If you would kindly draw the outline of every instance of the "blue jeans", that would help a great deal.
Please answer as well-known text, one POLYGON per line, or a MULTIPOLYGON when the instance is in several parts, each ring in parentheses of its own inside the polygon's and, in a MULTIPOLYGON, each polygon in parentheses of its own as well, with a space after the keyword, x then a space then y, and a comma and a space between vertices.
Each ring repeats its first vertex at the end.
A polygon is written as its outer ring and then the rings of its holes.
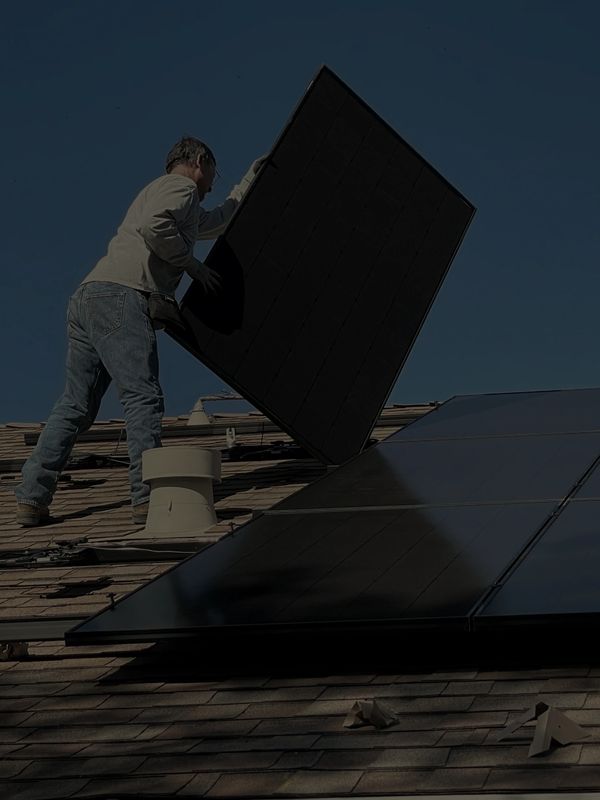
POLYGON ((80 286, 70 299, 68 311, 68 343, 65 390, 53 408, 33 452, 23 467, 21 484, 15 490, 17 501, 36 506, 48 506, 54 494, 59 474, 65 466, 78 435, 88 429, 95 420, 103 396, 113 379, 124 410, 130 464, 129 471, 132 505, 147 501, 150 489, 142 480, 141 456, 143 451, 161 446, 160 436, 164 402, 158 376, 158 358, 156 337, 148 312, 147 297, 141 292, 118 284, 105 282, 90 282, 80 286))

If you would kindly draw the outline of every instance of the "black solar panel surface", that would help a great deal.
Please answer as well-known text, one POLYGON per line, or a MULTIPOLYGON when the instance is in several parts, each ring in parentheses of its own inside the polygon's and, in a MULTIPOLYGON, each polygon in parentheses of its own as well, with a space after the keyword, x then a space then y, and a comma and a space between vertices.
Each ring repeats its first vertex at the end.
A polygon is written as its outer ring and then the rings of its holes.
POLYGON ((471 219, 474 207, 326 67, 314 80, 224 235, 218 240, 205 260, 223 277, 220 295, 207 297, 197 285, 191 286, 182 302, 182 314, 190 330, 187 335, 172 333, 185 347, 324 462, 342 463, 362 449, 408 354, 471 219))
POLYGON ((391 438, 338 468, 331 474, 285 499, 277 508, 289 510, 407 505, 430 505, 493 502, 521 502, 527 500, 563 500, 600 453, 600 433, 550 436, 489 438, 454 440, 403 441, 401 436, 391 438))
POLYGON ((443 621, 465 627, 470 610, 499 572, 499 567, 517 554, 536 526, 541 526, 553 509, 551 502, 520 505, 322 513, 314 514, 264 515, 237 535, 230 536, 132 595, 113 610, 86 622, 80 632, 87 637, 112 634, 115 639, 143 633, 160 638, 231 626, 330 625, 379 621, 415 627, 443 621))
POLYGON ((582 389, 578 390, 567 390, 459 396, 440 406, 421 420, 418 425, 410 425, 397 436, 403 440, 414 439, 462 438, 488 436, 558 434, 576 432, 587 432, 600 431, 600 389, 582 389))
POLYGON ((533 626, 536 617, 541 620, 553 617, 600 615, 600 500, 571 501, 533 547, 526 557, 507 578, 498 591, 479 613, 475 621, 483 626, 501 622, 512 624, 520 618, 530 617, 533 626))

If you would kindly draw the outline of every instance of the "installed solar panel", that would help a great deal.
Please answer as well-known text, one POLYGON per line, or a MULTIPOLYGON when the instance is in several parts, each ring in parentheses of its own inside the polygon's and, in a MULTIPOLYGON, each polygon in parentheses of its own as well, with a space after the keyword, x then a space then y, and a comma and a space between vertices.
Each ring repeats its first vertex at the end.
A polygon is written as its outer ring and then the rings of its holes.
POLYGON ((401 439, 460 438, 480 436, 559 434, 563 433, 600 431, 600 389, 583 389, 582 390, 550 391, 459 396, 443 404, 414 425, 409 426, 396 437, 401 439))
POLYGON ((553 509, 553 503, 534 503, 522 505, 400 510, 392 511, 276 515, 265 515, 238 534, 230 536, 127 598, 111 612, 104 612, 75 629, 68 639, 81 642, 95 640, 113 641, 201 634, 222 628, 311 626, 384 622, 389 625, 417 628, 437 623, 466 627, 471 608, 498 574, 498 565, 515 556, 536 527, 542 525, 553 509))
POLYGON ((325 463, 342 463, 362 449, 419 331, 475 210, 473 206, 326 67, 313 81, 223 236, 217 241, 205 261, 223 277, 220 296, 205 296, 196 284, 188 290, 180 306, 189 333, 171 331, 173 337, 325 463))
MULTIPOLYGON (((600 454, 600 433, 545 435, 495 436, 451 441, 440 426, 438 441, 403 439, 425 428, 426 416, 387 441, 379 444, 237 531, 73 631, 66 639, 77 643, 201 635, 231 630, 339 630, 374 628, 419 630, 433 626, 462 630, 506 625, 506 620, 546 620, 553 615, 600 613, 600 598, 596 590, 600 555, 600 536, 596 531, 600 500, 585 499, 576 489, 588 475, 595 481, 594 466, 600 454)), ((579 407, 579 392, 564 392, 560 406, 565 412, 579 407)), ((489 397, 483 396, 479 405, 470 397, 473 414, 489 414, 489 397)), ((549 419, 558 399, 552 393, 547 406, 537 406, 539 413, 549 419)), ((462 397, 445 404, 450 431, 453 424, 452 405, 460 406, 462 397)), ((487 430, 499 430, 501 421, 489 416, 487 430)), ((600 389, 594 395, 600 407, 600 389)))

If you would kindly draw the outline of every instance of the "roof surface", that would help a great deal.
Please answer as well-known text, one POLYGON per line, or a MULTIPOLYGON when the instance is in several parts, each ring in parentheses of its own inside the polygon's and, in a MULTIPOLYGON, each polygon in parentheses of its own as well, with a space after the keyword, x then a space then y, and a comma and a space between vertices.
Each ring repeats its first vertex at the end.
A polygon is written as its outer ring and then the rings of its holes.
MULTIPOLYGON (((40 431, 40 425, 0 426, 0 527, 0 641, 27 639, 29 653, 5 647, 0 667, 0 797, 11 799, 99 796, 106 798, 150 795, 247 798, 316 796, 484 793, 600 789, 600 667, 565 654, 552 665, 542 657, 516 669, 500 664, 450 666, 443 648, 417 669, 400 641, 391 641, 386 653, 370 655, 371 670, 358 672, 353 669, 361 641, 347 654, 346 668, 334 674, 313 655, 311 670, 301 658, 284 669, 268 662, 249 670, 249 652, 240 652, 215 666, 214 654, 174 643, 66 647, 59 637, 64 618, 89 616, 173 566, 174 560, 69 562, 69 544, 82 539, 91 546, 114 539, 125 541, 140 529, 131 525, 126 467, 117 461, 126 453, 126 443, 120 440, 121 422, 96 423, 88 439, 77 444, 51 507, 55 523, 27 530, 14 525, 14 487, 18 479, 17 465, 31 450, 23 435, 40 431), (533 758, 528 756, 534 722, 499 743, 498 733, 541 698, 583 727, 587 738, 533 758), (398 720, 388 728, 343 726, 356 701, 376 698, 390 705, 398 720), (115 458, 114 466, 86 468, 83 455, 115 458)), ((223 461, 223 482, 214 488, 219 523, 200 538, 208 544, 324 473, 325 468, 310 458, 259 459, 260 453, 249 453, 249 461, 223 461)), ((236 428, 236 442, 248 446, 289 440, 258 415, 218 417, 212 427, 186 430, 186 418, 165 418, 169 446, 192 444, 226 450, 225 426, 236 428)), ((373 436, 381 440, 430 407, 386 408, 373 436)))

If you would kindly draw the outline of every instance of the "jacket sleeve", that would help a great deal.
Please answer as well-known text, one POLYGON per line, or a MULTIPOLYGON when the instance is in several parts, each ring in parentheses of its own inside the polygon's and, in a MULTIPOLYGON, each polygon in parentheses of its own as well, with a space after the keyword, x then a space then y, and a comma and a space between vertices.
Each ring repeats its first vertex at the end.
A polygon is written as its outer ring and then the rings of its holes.
POLYGON ((150 249, 162 260, 179 268, 184 268, 194 261, 193 252, 193 244, 188 244, 181 235, 179 228, 193 211, 193 206, 197 196, 195 187, 175 185, 166 187, 149 198, 144 209, 138 231, 150 249))
POLYGON ((214 239, 222 234, 237 207, 240 203, 235 199, 229 196, 225 202, 211 211, 207 211, 201 208, 199 222, 197 232, 197 239, 214 239))

